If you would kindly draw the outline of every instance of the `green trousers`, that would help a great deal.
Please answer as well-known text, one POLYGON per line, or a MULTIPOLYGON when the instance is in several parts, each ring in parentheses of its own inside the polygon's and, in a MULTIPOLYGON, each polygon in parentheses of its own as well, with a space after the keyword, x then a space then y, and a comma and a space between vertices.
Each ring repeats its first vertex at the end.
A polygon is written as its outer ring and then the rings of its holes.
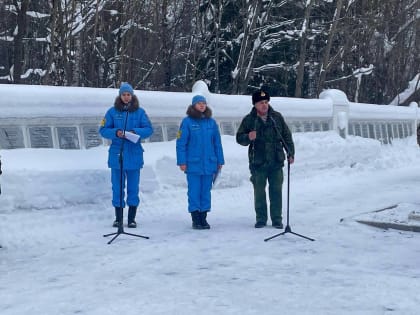
POLYGON ((273 224, 282 223, 282 195, 283 173, 282 168, 276 168, 262 167, 251 172, 251 180, 254 190, 254 203, 256 215, 256 221, 258 222, 267 223, 267 210, 266 189, 267 181, 269 186, 268 193, 269 191, 270 209, 270 217, 273 224))

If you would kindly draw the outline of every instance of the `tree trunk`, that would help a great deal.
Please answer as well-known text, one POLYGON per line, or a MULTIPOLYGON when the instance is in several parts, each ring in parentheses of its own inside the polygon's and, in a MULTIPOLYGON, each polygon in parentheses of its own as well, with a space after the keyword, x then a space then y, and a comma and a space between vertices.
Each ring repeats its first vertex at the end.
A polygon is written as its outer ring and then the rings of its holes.
POLYGON ((301 98, 302 92, 302 87, 304 75, 305 64, 306 56, 307 30, 309 26, 309 22, 311 10, 314 2, 314 0, 310 0, 305 9, 305 13, 304 20, 302 24, 302 31, 300 36, 301 40, 300 42, 299 59, 299 65, 297 71, 297 75, 295 89, 295 97, 301 98))
POLYGON ((221 20, 223 9, 222 0, 219 0, 218 3, 217 14, 217 18, 215 30, 215 82, 215 91, 216 93, 220 93, 220 89, 219 85, 220 81, 219 76, 219 70, 220 50, 220 34, 221 20))
POLYGON ((95 56, 96 38, 98 30, 99 10, 99 0, 96 0, 95 11, 95 15, 93 33, 91 39, 91 51, 89 52, 90 56, 89 68, 88 73, 89 73, 88 77, 90 78, 92 82, 94 82, 93 86, 98 86, 99 82, 99 75, 95 73, 95 56))
POLYGON ((17 14, 17 33, 14 39, 14 52, 13 75, 13 81, 16 85, 21 83, 21 76, 23 72, 23 67, 24 63, 23 56, 23 52, 24 48, 23 39, 26 34, 27 22, 27 16, 26 12, 27 12, 30 0, 25 0, 21 1, 19 6, 19 2, 15 0, 14 5, 16 6, 17 14))
POLYGON ((53 85, 53 83, 51 79, 51 74, 53 70, 52 67, 54 60, 55 53, 56 39, 56 29, 58 13, 58 6, 56 1, 51 1, 52 8, 52 12, 50 18, 50 40, 48 58, 46 66, 46 74, 43 79, 42 82, 47 85, 53 85))
POLYGON ((337 0, 336 7, 336 9, 331 26, 329 32, 327 43, 327 44, 324 50, 323 60, 321 65, 320 74, 317 87, 317 95, 318 97, 323 88, 326 77, 326 73, 329 67, 329 61, 332 44, 336 32, 337 26, 340 16, 341 11, 343 4, 343 0, 337 0))
POLYGON ((249 53, 251 49, 253 43, 252 38, 252 30, 254 30, 261 11, 261 1, 259 0, 250 1, 250 2, 247 8, 245 8, 246 12, 243 21, 243 36, 240 50, 237 63, 232 75, 233 77, 233 81, 232 94, 236 94, 240 93, 243 88, 243 80, 245 80, 249 74, 245 66, 246 62, 246 57, 249 53))

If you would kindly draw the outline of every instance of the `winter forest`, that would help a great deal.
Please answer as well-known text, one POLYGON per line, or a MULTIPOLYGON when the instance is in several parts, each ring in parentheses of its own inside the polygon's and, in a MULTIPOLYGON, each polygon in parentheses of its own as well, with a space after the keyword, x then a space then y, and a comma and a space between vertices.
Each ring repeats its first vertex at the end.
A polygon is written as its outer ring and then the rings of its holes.
POLYGON ((274 96, 316 98, 323 89, 336 88, 344 91, 351 101, 369 103, 406 105, 420 99, 420 89, 399 104, 398 96, 414 78, 419 86, 420 42, 420 1, 416 0, 169 0, 20 0, 0 0, 0 83, 97 87, 117 87, 121 81, 130 81, 136 89, 170 91, 189 91, 196 80, 202 79, 208 84, 211 92, 229 94, 248 94, 257 87, 265 86, 274 96))

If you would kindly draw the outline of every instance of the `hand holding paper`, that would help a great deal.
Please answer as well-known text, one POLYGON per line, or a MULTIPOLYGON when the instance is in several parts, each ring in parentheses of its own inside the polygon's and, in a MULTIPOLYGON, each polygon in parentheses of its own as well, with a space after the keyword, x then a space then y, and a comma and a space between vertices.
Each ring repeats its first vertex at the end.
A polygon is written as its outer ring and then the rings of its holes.
POLYGON ((134 143, 137 143, 140 138, 140 136, 136 134, 129 131, 126 131, 125 134, 125 138, 130 141, 134 143))

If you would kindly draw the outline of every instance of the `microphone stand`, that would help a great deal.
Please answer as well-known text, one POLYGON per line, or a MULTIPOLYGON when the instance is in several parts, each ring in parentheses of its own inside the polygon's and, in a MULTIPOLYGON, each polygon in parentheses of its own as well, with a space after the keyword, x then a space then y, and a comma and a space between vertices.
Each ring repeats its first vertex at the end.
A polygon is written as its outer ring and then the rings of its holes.
MULTIPOLYGON (((2 174, 1 165, 1 158, 0 161, 0 176, 2 174)), ((1 193, 1 184, 0 186, 0 195, 1 193)), ((1 248, 2 248, 1 244, 0 247, 1 248)))
MULTIPOLYGON (((2 165, 1 160, 1 155, 0 158, 0 176, 2 174, 1 165, 2 165)), ((1 194, 1 183, 0 185, 0 196, 1 194)), ((1 245, 0 247, 1 249, 1 245)))
POLYGON ((123 206, 122 208, 123 200, 123 150, 126 139, 125 136, 126 129, 128 118, 128 107, 126 104, 124 107, 124 111, 126 111, 126 115, 124 125, 122 143, 121 143, 119 159, 120 169, 120 201, 121 217, 118 225, 118 229, 117 232, 112 233, 103 235, 105 237, 111 236, 114 235, 114 237, 106 244, 111 244, 119 235, 123 234, 137 237, 142 238, 149 239, 149 237, 141 235, 130 233, 125 232, 123 226, 123 206))
POLYGON ((311 241, 314 241, 314 239, 308 237, 297 233, 293 232, 290 226, 289 206, 290 196, 290 162, 289 160, 291 156, 291 152, 280 132, 276 123, 274 119, 270 116, 270 118, 273 124, 277 134, 278 134, 283 147, 286 150, 288 166, 287 179, 287 223, 284 231, 263 240, 266 242, 272 239, 285 234, 288 233, 304 238, 311 241))

